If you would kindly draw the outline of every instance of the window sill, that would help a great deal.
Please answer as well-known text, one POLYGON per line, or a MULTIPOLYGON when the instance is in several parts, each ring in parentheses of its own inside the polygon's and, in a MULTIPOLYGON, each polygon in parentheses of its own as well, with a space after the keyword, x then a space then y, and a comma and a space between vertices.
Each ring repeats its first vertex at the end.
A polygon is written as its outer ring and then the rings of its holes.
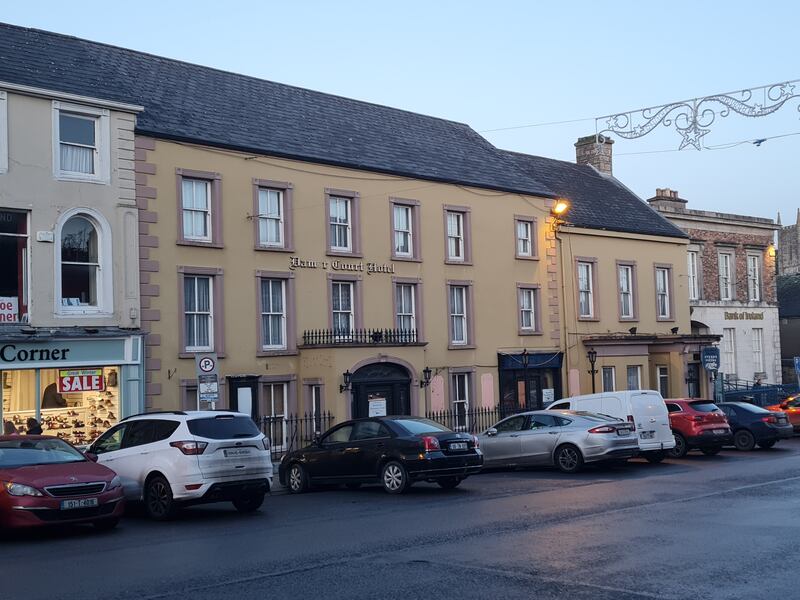
POLYGON ((540 260, 539 256, 533 256, 515 255, 515 259, 518 260, 532 261, 536 261, 540 260))
POLYGON ((402 256, 392 255, 391 258, 392 261, 408 262, 421 263, 424 261, 420 258, 409 256, 402 256))
POLYGON ((540 330, 519 330, 518 333, 519 336, 540 336, 544 335, 544 332, 540 330))
POLYGON ((577 321, 586 322, 599 322, 601 318, 597 317, 585 317, 579 316, 577 321))
POLYGON ((212 353, 216 352, 218 358, 225 358, 226 354, 223 352, 218 352, 213 349, 211 350, 201 350, 189 352, 185 351, 179 352, 178 357, 182 359, 194 359, 196 355, 201 354, 205 354, 212 353))
POLYGON ((471 350, 476 348, 477 347, 473 344, 469 344, 459 345, 448 344, 448 350, 471 350))
POLYGON ((676 319, 673 317, 657 317, 656 321, 659 322, 675 322, 676 319))
POLYGON ((288 356, 296 356, 300 353, 295 349, 275 349, 273 350, 258 350, 256 353, 256 357, 265 357, 288 356))
POLYGON ((354 252, 356 251, 351 252, 340 250, 335 250, 329 249, 326 253, 327 256, 343 257, 356 258, 363 258, 363 252, 354 252))
POLYGON ((641 320, 637 317, 619 317, 619 322, 624 323, 637 323, 641 320))
POLYGON ((108 312, 98 308, 91 309, 84 309, 76 308, 72 310, 61 310, 56 312, 54 316, 61 318, 70 318, 90 316, 110 317, 113 316, 113 312, 108 312))
POLYGON ((63 172, 58 172, 53 177, 58 181, 87 183, 103 185, 107 185, 111 182, 108 178, 95 175, 83 175, 75 173, 63 172))
POLYGON ((266 246, 258 244, 254 246, 254 251, 265 252, 293 253, 294 253, 296 248, 292 247, 266 246))
POLYGON ((181 240, 176 241, 176 245, 185 246, 202 247, 206 247, 220 249, 224 248, 224 245, 222 243, 214 242, 208 242, 189 240, 181 240))
POLYGON ((462 261, 449 259, 447 259, 443 262, 448 265, 474 266, 473 265, 472 261, 468 261, 466 260, 462 261))

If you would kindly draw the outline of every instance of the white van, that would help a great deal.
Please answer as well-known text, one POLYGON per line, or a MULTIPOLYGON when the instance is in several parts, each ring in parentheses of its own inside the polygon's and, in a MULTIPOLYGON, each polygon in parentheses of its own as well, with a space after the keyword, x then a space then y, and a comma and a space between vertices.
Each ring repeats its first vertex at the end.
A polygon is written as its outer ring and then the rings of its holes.
POLYGON ((666 456, 666 451, 674 447, 675 443, 665 402, 659 392, 648 390, 623 391, 607 392, 577 396, 557 401, 546 407, 551 410, 574 410, 601 413, 633 423, 636 429, 640 451, 647 460, 654 463, 660 462, 666 456))

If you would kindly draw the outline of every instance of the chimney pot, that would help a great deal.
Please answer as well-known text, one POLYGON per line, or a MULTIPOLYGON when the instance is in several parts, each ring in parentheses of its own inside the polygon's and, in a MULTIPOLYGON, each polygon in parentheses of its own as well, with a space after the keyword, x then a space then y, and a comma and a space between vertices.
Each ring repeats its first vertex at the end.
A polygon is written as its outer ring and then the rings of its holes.
POLYGON ((601 138, 599 142, 596 134, 579 138, 575 144, 576 152, 576 163, 579 165, 592 165, 596 170, 605 175, 612 175, 612 150, 613 140, 606 138, 601 138))

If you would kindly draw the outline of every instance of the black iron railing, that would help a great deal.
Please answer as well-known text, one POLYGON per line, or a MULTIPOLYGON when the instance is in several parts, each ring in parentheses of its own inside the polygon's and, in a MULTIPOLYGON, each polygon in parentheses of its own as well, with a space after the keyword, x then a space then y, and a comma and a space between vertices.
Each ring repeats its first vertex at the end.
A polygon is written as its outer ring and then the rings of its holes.
POLYGON ((334 423, 335 419, 331 412, 323 412, 316 414, 304 413, 304 414, 281 416, 264 416, 257 419, 257 424, 263 433, 270 439, 273 461, 279 460, 286 453, 310 444, 314 438, 329 429, 334 423))
POLYGON ((352 345, 402 345, 419 343, 418 335, 416 330, 395 329, 359 329, 349 330, 320 329, 316 330, 307 330, 302 333, 302 346, 329 346, 352 345))
POLYGON ((449 410, 427 412, 426 418, 433 420, 455 431, 462 431, 472 433, 480 433, 491 427, 502 419, 515 413, 533 409, 503 409, 499 407, 487 408, 461 409, 457 406, 449 410))

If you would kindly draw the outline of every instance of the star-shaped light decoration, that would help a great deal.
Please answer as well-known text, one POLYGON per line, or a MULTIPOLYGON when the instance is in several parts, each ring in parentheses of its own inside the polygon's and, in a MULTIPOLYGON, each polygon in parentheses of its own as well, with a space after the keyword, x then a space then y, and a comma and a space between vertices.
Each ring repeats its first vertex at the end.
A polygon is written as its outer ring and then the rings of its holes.
POLYGON ((620 128, 620 115, 615 115, 607 119, 607 125, 609 130, 614 130, 620 128))
POLYGON ((752 116, 756 116, 760 114, 762 112, 762 108, 763 108, 761 104, 754 104, 751 108, 751 114, 752 116))
POLYGON ((701 150, 700 141, 703 136, 710 132, 710 130, 699 127, 695 120, 690 126, 684 129, 679 129, 679 133, 684 137, 679 147, 679 151, 690 145, 694 146, 697 150, 701 150))
POLYGON ((792 96, 794 91, 794 87, 796 87, 792 84, 787 82, 780 87, 783 96, 788 97, 792 96))

